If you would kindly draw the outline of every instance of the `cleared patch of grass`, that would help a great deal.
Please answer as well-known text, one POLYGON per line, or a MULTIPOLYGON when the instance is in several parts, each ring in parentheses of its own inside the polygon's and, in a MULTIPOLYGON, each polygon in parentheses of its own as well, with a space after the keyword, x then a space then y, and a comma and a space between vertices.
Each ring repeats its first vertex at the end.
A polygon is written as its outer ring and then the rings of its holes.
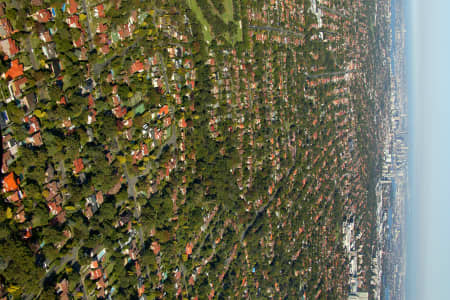
POLYGON ((226 23, 233 21, 233 5, 232 0, 223 0, 224 2, 225 11, 221 16, 222 20, 226 23))
POLYGON ((233 42, 239 42, 243 41, 243 37, 242 24, 242 20, 238 20, 240 21, 236 22, 237 26, 237 31, 233 37, 233 42))
POLYGON ((195 14, 202 27, 202 31, 204 35, 205 40, 207 43, 211 42, 212 38, 211 28, 210 25, 205 18, 196 0, 187 0, 187 3, 189 7, 195 14))
POLYGON ((227 36, 227 40, 231 40, 233 44, 237 42, 239 42, 243 40, 242 35, 242 29, 241 22, 240 20, 236 22, 233 17, 233 10, 238 8, 233 7, 233 0, 223 0, 224 4, 225 12, 222 14, 220 16, 224 23, 234 22, 237 26, 237 31, 236 33, 232 35, 228 34, 227 36))

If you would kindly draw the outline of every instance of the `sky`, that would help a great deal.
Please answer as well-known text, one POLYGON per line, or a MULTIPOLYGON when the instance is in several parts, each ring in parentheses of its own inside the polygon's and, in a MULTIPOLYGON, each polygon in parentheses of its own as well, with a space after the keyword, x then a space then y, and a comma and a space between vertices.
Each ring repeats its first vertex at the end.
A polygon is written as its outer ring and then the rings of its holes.
POLYGON ((409 165, 410 177, 410 197, 407 203, 407 236, 408 240, 407 261, 407 299, 417 300, 422 299, 449 299, 450 271, 450 16, 450 0, 405 0, 406 4, 407 24, 407 56, 409 111, 410 159, 409 165))

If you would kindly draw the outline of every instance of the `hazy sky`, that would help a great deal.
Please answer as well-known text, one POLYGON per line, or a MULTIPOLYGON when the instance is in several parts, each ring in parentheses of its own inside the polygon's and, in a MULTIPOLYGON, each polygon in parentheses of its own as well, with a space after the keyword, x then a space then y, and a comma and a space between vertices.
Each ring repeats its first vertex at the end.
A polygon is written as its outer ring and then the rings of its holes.
POLYGON ((408 204, 409 213, 407 234, 408 240, 407 299, 449 299, 450 275, 450 86, 450 0, 403 0, 408 2, 406 14, 409 14, 407 30, 407 36, 410 112, 410 156, 411 198, 408 204))

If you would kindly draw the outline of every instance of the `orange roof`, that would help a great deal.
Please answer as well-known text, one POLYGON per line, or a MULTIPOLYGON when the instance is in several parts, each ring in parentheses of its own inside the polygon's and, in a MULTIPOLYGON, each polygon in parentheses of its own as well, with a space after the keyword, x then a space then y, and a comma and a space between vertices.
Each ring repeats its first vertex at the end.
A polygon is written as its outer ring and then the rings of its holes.
POLYGON ((11 62, 11 66, 9 70, 5 73, 5 77, 7 78, 9 77, 13 79, 14 79, 24 74, 23 71, 23 64, 20 64, 18 59, 16 59, 11 62))
POLYGON ((83 162, 81 158, 76 159, 73 163, 75 168, 74 172, 77 173, 81 172, 82 171, 84 167, 83 162))
POLYGON ((187 242, 186 249, 186 253, 187 255, 191 255, 192 254, 192 250, 193 246, 191 242, 189 242, 188 244, 187 242))
POLYGON ((81 25, 79 23, 79 16, 77 15, 73 15, 67 18, 66 19, 66 23, 70 26, 68 27, 75 28, 80 28, 81 30, 81 25))
POLYGON ((96 269, 96 270, 90 272, 90 274, 91 280, 95 280, 101 277, 102 275, 102 271, 100 269, 96 269))
POLYGON ((144 284, 139 288, 138 289, 138 296, 140 297, 144 294, 145 290, 145 286, 144 284))
POLYGON ((51 14, 49 10, 45 9, 41 9, 41 10, 37 12, 34 14, 34 18, 39 22, 41 23, 45 23, 49 21, 51 18, 51 14))
POLYGON ((93 262, 92 260, 90 267, 93 269, 97 269, 98 267, 98 263, 95 259, 93 262))
POLYGON ((69 14, 73 14, 77 12, 77 8, 78 4, 75 0, 69 0, 69 4, 68 11, 69 14))
POLYGON ((158 254, 160 251, 160 246, 158 242, 157 241, 153 241, 155 242, 152 242, 151 248, 153 251, 155 255, 159 255, 158 254))
POLYGON ((95 9, 98 15, 98 17, 100 17, 104 18, 105 16, 104 12, 104 8, 103 4, 100 4, 96 6, 95 9))
POLYGON ((142 72, 144 70, 144 66, 143 63, 138 60, 134 63, 133 63, 130 70, 131 74, 133 74, 137 72, 142 72))
POLYGON ((127 112, 127 111, 126 107, 116 106, 118 107, 115 107, 112 111, 114 115, 118 118, 121 118, 125 116, 127 112))
POLYGON ((3 179, 3 192, 9 192, 14 191, 18 189, 18 186, 14 176, 14 174, 15 173, 11 172, 3 179))
POLYGON ((57 215, 61 212, 62 208, 61 206, 54 202, 51 202, 47 204, 51 214, 53 215, 57 215))
POLYGON ((169 113, 169 109, 167 105, 165 105, 160 109, 159 113, 160 115, 163 114, 167 114, 169 113))
POLYGON ((185 118, 179 120, 179 126, 182 128, 186 128, 187 126, 187 124, 185 120, 183 119, 185 118))
POLYGON ((96 30, 97 33, 103 33, 107 31, 108 27, 108 25, 104 23, 99 23, 96 30))
POLYGON ((32 227, 28 227, 27 229, 26 227, 26 231, 23 237, 25 239, 27 239, 31 237, 32 235, 32 227))

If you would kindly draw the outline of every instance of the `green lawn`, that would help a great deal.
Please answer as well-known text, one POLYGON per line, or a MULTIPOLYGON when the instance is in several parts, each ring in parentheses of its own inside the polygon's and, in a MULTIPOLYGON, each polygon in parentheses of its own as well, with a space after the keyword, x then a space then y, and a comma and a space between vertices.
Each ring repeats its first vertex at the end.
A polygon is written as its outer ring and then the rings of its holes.
POLYGON ((212 36, 209 23, 208 23, 203 14, 202 11, 195 0, 187 0, 188 5, 190 8, 195 14, 202 26, 202 30, 206 41, 208 43, 212 40, 212 36))
MULTIPOLYGON (((239 22, 234 21, 233 16, 233 9, 234 9, 232 0, 224 0, 225 13, 219 15, 222 20, 226 23, 230 22, 234 22, 238 27, 236 34, 230 36, 228 33, 225 38, 233 43, 238 42, 243 40, 242 35, 242 29, 239 22)), ((198 5, 197 0, 187 0, 187 3, 190 8, 195 14, 198 20, 202 26, 202 31, 204 35, 205 40, 208 44, 212 40, 213 36, 211 30, 211 26, 208 22, 204 16, 202 9, 198 5)), ((211 13, 218 14, 217 9, 211 13)))
POLYGON ((243 37, 242 24, 241 26, 242 20, 239 20, 239 22, 236 22, 236 23, 238 27, 236 34, 233 37, 233 42, 238 42, 243 41, 243 37))
POLYGON ((223 0, 224 2, 225 11, 221 16, 221 17, 225 23, 227 23, 231 21, 233 21, 233 5, 232 0, 223 0))
POLYGON ((242 41, 242 29, 238 20, 238 22, 234 21, 233 14, 233 9, 238 9, 233 7, 233 3, 232 0, 223 0, 224 2, 225 12, 220 16, 225 23, 232 22, 234 22, 238 27, 236 34, 234 34, 231 38, 233 44, 236 42, 242 41))

